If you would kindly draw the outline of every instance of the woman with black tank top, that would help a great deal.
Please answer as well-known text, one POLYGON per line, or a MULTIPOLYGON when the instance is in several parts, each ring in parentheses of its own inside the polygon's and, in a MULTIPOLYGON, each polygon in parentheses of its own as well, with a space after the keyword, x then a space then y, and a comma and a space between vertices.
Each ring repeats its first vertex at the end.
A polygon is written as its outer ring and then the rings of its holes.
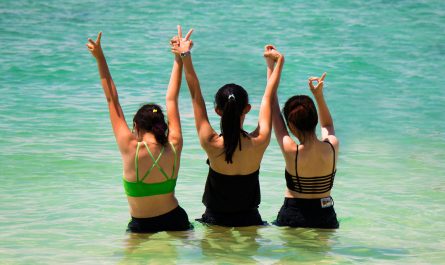
MULTIPOLYGON (((330 195, 336 171, 336 161, 339 149, 339 142, 335 135, 333 121, 323 95, 324 73, 320 78, 316 77, 309 78, 309 87, 315 98, 318 108, 318 114, 314 103, 310 97, 303 95, 297 95, 288 99, 283 109, 284 121, 281 115, 277 97, 275 97, 273 107, 273 125, 276 136, 286 162, 285 178, 287 186, 284 203, 279 212, 275 224, 279 226, 325 228, 338 228, 339 224, 333 207, 334 203, 330 195), (315 130, 319 118, 323 140, 318 140, 315 130), (296 143, 290 136, 286 127, 284 119, 292 133, 298 140, 300 144, 296 143)), ((268 79, 274 68, 272 60, 268 60, 268 79)), ((274 53, 274 46, 268 48, 274 53)))
MULTIPOLYGON (((192 100, 194 110, 195 122, 200 142, 208 157, 209 169, 203 199, 206 210, 199 221, 224 226, 239 226, 262 225, 263 221, 258 211, 260 201, 259 170, 263 155, 270 141, 272 122, 272 104, 277 90, 284 61, 284 57, 277 52, 273 54, 263 54, 276 64, 267 84, 260 108, 258 126, 253 132, 249 133, 243 130, 243 124, 246 114, 250 111, 251 107, 248 101, 248 94, 241 86, 234 84, 226 84, 219 89, 215 97, 215 111, 221 118, 220 124, 221 134, 216 133, 210 124, 208 118, 205 103, 201 93, 199 82, 193 66, 190 51, 192 41, 181 39, 179 47, 172 47, 177 54, 181 54, 186 78, 192 100)), ((181 30, 178 25, 179 36, 181 30)))

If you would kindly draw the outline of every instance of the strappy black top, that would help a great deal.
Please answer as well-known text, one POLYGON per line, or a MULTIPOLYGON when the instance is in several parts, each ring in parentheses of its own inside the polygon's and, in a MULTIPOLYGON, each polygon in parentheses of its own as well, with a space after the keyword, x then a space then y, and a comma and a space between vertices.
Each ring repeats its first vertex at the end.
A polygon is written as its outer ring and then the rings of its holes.
POLYGON ((324 176, 306 177, 300 177, 298 174, 298 169, 297 165, 298 157, 298 144, 297 147, 295 162, 295 168, 296 176, 291 175, 286 169, 285 173, 286 183, 288 189, 299 193, 308 194, 319 194, 327 192, 331 190, 332 188, 336 172, 335 163, 335 150, 333 146, 329 141, 325 141, 330 145, 333 151, 333 166, 332 173, 324 176))

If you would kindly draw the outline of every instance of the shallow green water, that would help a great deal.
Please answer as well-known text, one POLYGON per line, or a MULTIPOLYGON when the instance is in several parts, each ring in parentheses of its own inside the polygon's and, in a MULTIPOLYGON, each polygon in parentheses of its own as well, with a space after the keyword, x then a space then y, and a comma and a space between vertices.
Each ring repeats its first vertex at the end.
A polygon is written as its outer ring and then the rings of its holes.
MULTIPOLYGON (((117 3, 82 1, 0 1, 0 93, 0 264, 171 264, 213 263, 218 264, 354 264, 360 262, 371 264, 444 264, 445 198, 445 91, 442 84, 445 71, 445 3, 441 1, 313 1, 309 3, 250 1, 234 1, 227 3, 121 1, 117 3), (132 238, 124 232, 129 217, 128 208, 121 183, 121 163, 109 122, 106 104, 99 82, 96 65, 84 46, 87 37, 94 37, 100 29, 104 32, 103 45, 128 121, 141 103, 148 101, 163 102, 172 60, 167 43, 178 23, 195 28, 193 57, 209 109, 216 89, 228 82, 238 83, 248 90, 253 109, 246 119, 246 129, 254 129, 265 82, 265 66, 261 47, 272 42, 287 55, 279 93, 281 102, 295 93, 307 93, 306 77, 328 71, 326 97, 332 112, 342 148, 333 193, 341 228, 333 232, 308 229, 292 229, 275 227, 232 229, 205 227, 195 222, 195 231, 179 233, 160 233, 149 236, 132 238)), ((201 200, 207 170, 204 153, 200 148, 196 136, 188 92, 184 82, 180 100, 185 145, 176 195, 192 219, 199 217, 204 209, 201 200)), ((273 221, 282 202, 285 185, 283 158, 273 139, 261 167, 262 202, 259 210, 266 221, 273 221)), ((212 123, 217 127, 219 119, 211 112, 212 123)))

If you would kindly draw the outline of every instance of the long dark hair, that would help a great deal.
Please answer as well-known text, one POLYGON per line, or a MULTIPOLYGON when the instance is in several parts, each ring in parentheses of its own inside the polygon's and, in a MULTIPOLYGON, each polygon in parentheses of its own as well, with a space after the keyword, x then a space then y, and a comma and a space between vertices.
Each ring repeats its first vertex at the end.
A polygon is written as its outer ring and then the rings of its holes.
POLYGON ((168 131, 168 127, 165 121, 164 115, 160 106, 156 104, 151 103, 141 106, 140 109, 135 114, 133 119, 133 123, 137 125, 139 129, 145 130, 145 131, 153 133, 156 139, 159 144, 164 145, 167 143, 168 131))
MULTIPOLYGON (((241 116, 244 109, 248 103, 248 94, 244 88, 235 84, 226 84, 219 89, 215 96, 215 104, 216 108, 222 111, 222 115, 220 123, 221 132, 224 138, 224 147, 225 161, 228 163, 233 163, 232 158, 235 151, 240 142, 241 124, 240 126, 241 116)), ((241 151, 241 144, 240 149, 241 151)))
POLYGON ((297 95, 288 99, 285 104, 283 108, 283 114, 285 119, 288 126, 291 124, 295 128, 300 131, 305 135, 309 133, 315 133, 315 129, 318 122, 318 116, 317 111, 315 105, 313 101, 309 96, 303 95, 297 95))

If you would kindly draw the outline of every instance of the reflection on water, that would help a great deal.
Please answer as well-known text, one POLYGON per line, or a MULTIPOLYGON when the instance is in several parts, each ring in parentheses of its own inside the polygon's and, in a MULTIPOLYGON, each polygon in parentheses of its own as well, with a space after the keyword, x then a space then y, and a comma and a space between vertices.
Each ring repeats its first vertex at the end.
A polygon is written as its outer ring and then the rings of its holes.
POLYGON ((328 264, 335 261, 330 253, 331 253, 333 240, 331 239, 335 236, 336 230, 320 229, 294 228, 285 227, 277 229, 278 233, 276 235, 277 239, 273 238, 270 240, 272 245, 267 250, 271 252, 269 256, 278 256, 280 260, 273 264, 287 264, 298 261, 301 264, 321 264, 319 263, 328 264))
POLYGON ((217 259, 220 263, 239 264, 253 264, 257 263, 256 257, 258 256, 258 251, 260 247, 259 241, 261 240, 261 236, 259 235, 258 231, 266 228, 261 226, 243 227, 232 228, 217 226, 209 226, 205 228, 204 236, 201 240, 201 247, 203 256, 208 260, 212 260, 217 259))
MULTIPOLYGON (((335 238, 336 230, 277 227, 273 226, 239 227, 234 228, 217 226, 211 226, 198 224, 199 230, 182 232, 163 232, 152 234, 129 234, 125 242, 125 252, 120 264, 180 264, 192 260, 196 263, 213 261, 219 264, 256 264, 260 263, 273 264, 291 264, 297 262, 301 264, 311 264, 318 263, 329 264, 338 262, 339 258, 334 257, 332 246, 338 243, 335 238)), ((353 251, 348 254, 354 256, 353 251)))
POLYGON ((125 251, 123 260, 118 264, 175 264, 178 259, 178 247, 181 246, 177 243, 190 238, 190 231, 180 231, 178 232, 165 232, 141 234, 132 233, 128 233, 128 237, 125 242, 125 251))

